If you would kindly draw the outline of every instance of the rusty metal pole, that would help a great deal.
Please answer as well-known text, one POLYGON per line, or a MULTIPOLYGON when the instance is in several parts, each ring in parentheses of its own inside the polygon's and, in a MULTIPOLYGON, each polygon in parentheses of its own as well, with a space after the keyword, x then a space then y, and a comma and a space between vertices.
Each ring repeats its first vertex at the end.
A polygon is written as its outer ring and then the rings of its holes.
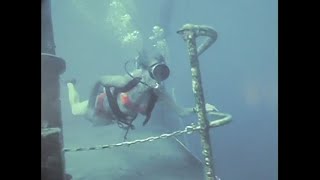
POLYGON ((215 180, 216 178, 214 168, 214 163, 212 153, 211 143, 210 138, 210 127, 206 112, 205 106, 205 102, 201 79, 201 75, 200 70, 198 56, 202 53, 211 45, 216 41, 217 37, 217 33, 211 28, 207 26, 202 26, 189 24, 185 24, 177 33, 182 35, 184 40, 187 44, 190 63, 191 67, 192 81, 192 87, 196 103, 196 107, 200 128, 200 132, 201 142, 203 150, 202 152, 204 156, 205 163, 205 176, 206 180, 215 180), (208 38, 197 50, 196 40, 197 36, 207 36, 208 38))
POLYGON ((66 178, 65 171, 65 162, 64 155, 62 151, 63 147, 63 139, 62 128, 60 94, 60 76, 65 70, 65 61, 55 55, 55 46, 53 32, 51 13, 50 0, 41 0, 41 180, 60 180, 71 179, 71 175, 66 178))

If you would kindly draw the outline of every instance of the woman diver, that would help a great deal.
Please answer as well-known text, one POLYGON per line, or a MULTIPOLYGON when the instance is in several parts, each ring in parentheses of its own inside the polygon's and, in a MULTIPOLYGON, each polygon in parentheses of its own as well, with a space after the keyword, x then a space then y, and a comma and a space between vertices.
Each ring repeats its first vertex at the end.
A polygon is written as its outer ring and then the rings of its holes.
MULTIPOLYGON (((162 101, 181 117, 188 116, 195 112, 193 108, 183 108, 177 105, 171 97, 165 90, 163 86, 163 81, 169 77, 170 71, 162 55, 156 55, 152 57, 148 57, 146 53, 140 53, 138 57, 136 58, 137 68, 130 73, 128 71, 126 66, 129 61, 125 64, 126 75, 110 75, 102 76, 95 84, 88 100, 81 101, 78 93, 75 87, 75 82, 67 82, 69 101, 73 115, 77 115, 84 116, 97 126, 104 125, 108 125, 116 122, 122 127, 133 128, 132 122, 140 113, 146 117, 143 123, 144 126, 148 121, 151 115, 151 113, 156 103, 162 101)), ((206 108, 207 112, 213 111, 217 111, 214 105, 206 104, 206 108)))

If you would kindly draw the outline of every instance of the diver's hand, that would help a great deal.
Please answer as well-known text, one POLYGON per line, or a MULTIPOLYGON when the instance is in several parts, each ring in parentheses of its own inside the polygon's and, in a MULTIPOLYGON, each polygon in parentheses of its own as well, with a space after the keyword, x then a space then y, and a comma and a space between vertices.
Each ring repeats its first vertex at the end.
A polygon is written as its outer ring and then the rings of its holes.
MULTIPOLYGON (((178 113, 178 114, 180 117, 184 117, 194 114, 198 112, 195 107, 191 108, 185 108, 178 113)), ((208 103, 207 102, 205 106, 206 112, 207 113, 213 112, 217 112, 219 111, 215 106, 208 103)))
POLYGON ((215 106, 208 103, 207 102, 205 106, 206 110, 207 113, 212 112, 218 112, 219 111, 215 106))
MULTIPOLYGON (((205 108, 207 113, 214 112, 218 112, 218 110, 215 106, 208 103, 206 103, 205 108)), ((195 107, 192 109, 194 113, 197 113, 197 111, 195 107)))

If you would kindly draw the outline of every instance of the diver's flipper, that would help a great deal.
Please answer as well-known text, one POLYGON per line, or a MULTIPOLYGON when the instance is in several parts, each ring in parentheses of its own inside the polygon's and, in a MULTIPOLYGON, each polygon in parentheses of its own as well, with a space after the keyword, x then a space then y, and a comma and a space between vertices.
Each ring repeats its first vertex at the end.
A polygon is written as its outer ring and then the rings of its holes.
POLYGON ((77 82, 75 78, 73 78, 69 80, 63 80, 61 81, 65 84, 72 83, 74 85, 76 85, 77 82))

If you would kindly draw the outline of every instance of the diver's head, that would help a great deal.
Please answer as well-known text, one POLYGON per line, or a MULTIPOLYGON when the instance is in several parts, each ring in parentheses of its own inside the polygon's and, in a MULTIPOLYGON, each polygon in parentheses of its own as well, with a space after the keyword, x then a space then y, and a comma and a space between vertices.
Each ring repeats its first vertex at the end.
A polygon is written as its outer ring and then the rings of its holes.
POLYGON ((160 54, 156 54, 156 55, 150 58, 147 56, 145 52, 141 52, 143 53, 140 53, 137 59, 137 62, 138 68, 142 68, 143 69, 148 70, 150 77, 159 82, 166 80, 169 76, 170 74, 170 70, 168 66, 167 66, 165 62, 165 58, 160 54))
POLYGON ((164 58, 161 54, 160 56, 156 57, 153 58, 152 63, 149 67, 148 69, 149 73, 150 76, 157 81, 161 82, 162 81, 166 80, 169 76, 170 75, 170 71, 169 67, 165 64, 164 58))

